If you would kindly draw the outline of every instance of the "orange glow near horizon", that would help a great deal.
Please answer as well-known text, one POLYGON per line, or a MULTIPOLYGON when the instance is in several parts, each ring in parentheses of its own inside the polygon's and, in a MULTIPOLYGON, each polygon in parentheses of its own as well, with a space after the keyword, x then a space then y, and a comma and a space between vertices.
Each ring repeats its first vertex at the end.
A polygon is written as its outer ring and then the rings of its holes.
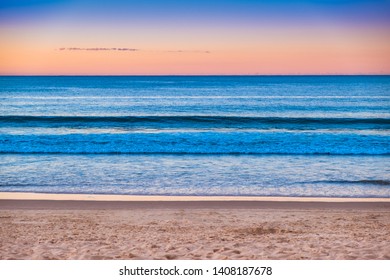
POLYGON ((267 74, 390 74, 390 55, 387 41, 380 42, 364 41, 325 42, 301 41, 297 40, 293 42, 274 42, 256 43, 249 47, 233 46, 223 49, 219 46, 208 46, 208 52, 185 48, 179 50, 161 49, 140 49, 139 51, 127 52, 114 51, 60 50, 51 46, 35 44, 0 44, 0 75, 23 75, 27 74, 42 75, 81 75, 90 74, 94 75, 149 74, 267 74))

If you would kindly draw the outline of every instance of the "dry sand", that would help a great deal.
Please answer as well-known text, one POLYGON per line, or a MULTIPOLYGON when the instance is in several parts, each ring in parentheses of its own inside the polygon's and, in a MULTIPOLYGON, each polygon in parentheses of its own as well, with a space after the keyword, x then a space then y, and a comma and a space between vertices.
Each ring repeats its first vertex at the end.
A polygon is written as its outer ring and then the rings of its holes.
POLYGON ((390 201, 371 202, 321 202, 317 201, 307 202, 294 201, 290 202, 272 201, 171 201, 100 201, 34 200, 12 200, 0 198, 0 259, 390 259, 390 201))

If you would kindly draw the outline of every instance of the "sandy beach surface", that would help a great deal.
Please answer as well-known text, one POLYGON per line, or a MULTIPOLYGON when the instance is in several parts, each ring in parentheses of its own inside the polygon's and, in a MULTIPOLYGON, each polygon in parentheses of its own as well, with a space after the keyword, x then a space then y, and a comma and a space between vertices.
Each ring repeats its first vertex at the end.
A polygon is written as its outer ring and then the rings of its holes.
POLYGON ((389 199, 367 200, 330 200, 268 199, 217 199, 213 200, 167 199, 130 199, 126 201, 119 199, 99 201, 96 197, 89 200, 77 199, 67 200, 63 197, 57 200, 41 196, 27 198, 0 194, 0 259, 390 259, 390 203, 389 199))

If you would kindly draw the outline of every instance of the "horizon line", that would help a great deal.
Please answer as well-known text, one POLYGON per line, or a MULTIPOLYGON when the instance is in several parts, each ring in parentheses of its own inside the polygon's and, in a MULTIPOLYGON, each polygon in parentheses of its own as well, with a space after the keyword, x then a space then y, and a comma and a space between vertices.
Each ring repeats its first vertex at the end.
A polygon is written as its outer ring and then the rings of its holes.
POLYGON ((242 77, 246 76, 250 77, 283 76, 297 76, 295 77, 304 76, 390 76, 390 73, 361 73, 351 74, 346 74, 0 74, 0 77, 138 77, 181 77, 191 76, 198 77, 216 77, 220 76, 233 77, 242 77))

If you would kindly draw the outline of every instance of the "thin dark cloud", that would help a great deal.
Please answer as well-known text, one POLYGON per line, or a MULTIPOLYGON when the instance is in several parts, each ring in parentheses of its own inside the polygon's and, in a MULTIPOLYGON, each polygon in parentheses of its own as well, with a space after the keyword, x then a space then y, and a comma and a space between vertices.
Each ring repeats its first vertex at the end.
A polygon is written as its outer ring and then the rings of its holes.
POLYGON ((165 52, 176 53, 210 53, 210 51, 204 50, 169 50, 165 52))
MULTIPOLYGON (((79 47, 70 47, 64 48, 66 47, 62 47, 57 49, 57 50, 62 51, 115 51, 132 52, 141 51, 140 49, 132 48, 114 48, 94 47, 81 48, 79 47)), ((210 53, 210 51, 206 50, 184 50, 178 49, 180 50, 149 50, 150 51, 154 52, 173 53, 210 53)), ((144 50, 144 51, 148 51, 148 50, 144 50)))
POLYGON ((103 48, 99 47, 83 48, 75 47, 72 47, 68 48, 59 48, 60 51, 128 51, 130 52, 139 51, 139 49, 133 48, 103 48))

